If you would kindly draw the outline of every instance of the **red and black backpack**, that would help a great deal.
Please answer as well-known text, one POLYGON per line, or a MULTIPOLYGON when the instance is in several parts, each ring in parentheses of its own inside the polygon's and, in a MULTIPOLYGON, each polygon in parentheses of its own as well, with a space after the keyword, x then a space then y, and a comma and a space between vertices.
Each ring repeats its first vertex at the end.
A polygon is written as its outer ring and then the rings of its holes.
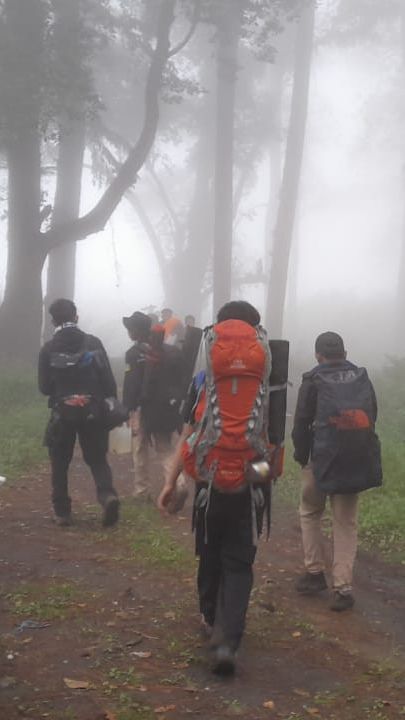
POLYGON ((195 413, 196 429, 183 446, 183 460, 186 473, 197 480, 204 480, 223 491, 235 492, 245 484, 248 463, 256 459, 270 459, 271 452, 267 432, 269 397, 269 381, 271 369, 271 354, 265 330, 261 327, 255 328, 244 322, 236 320, 228 320, 208 328, 205 332, 202 348, 205 356, 205 381, 201 387, 195 413))

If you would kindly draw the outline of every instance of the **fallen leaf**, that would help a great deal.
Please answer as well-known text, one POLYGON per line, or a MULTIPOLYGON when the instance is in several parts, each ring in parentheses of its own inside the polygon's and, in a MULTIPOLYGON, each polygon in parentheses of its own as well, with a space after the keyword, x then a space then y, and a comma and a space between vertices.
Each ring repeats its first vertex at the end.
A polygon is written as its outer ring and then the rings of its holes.
POLYGON ((87 689, 90 687, 90 683, 88 681, 78 680, 68 678, 64 678, 63 680, 66 686, 71 689, 87 689))
POLYGON ((173 711, 176 709, 176 705, 173 704, 173 705, 162 706, 155 709, 154 712, 157 714, 164 714, 164 713, 173 711))
POLYGON ((147 692, 147 690, 148 690, 146 686, 140 685, 142 686, 138 686, 138 688, 137 688, 139 692, 147 692))
POLYGON ((132 651, 130 654, 131 656, 135 656, 141 658, 149 658, 152 656, 152 652, 148 651, 132 651))
POLYGON ((294 638, 300 638, 302 635, 302 633, 298 631, 294 632, 292 634, 293 639, 294 638))
POLYGON ((317 716, 320 714, 320 710, 318 708, 310 707, 306 707, 305 710, 308 715, 313 716, 317 716))
POLYGON ((117 716, 111 712, 109 711, 104 711, 104 720, 117 720, 117 716))
POLYGON ((176 616, 174 612, 173 611, 170 611, 163 614, 166 619, 170 619, 175 620, 176 618, 176 616))
POLYGON ((263 702, 263 707, 269 710, 273 710, 275 709, 275 705, 274 701, 270 700, 263 702))
POLYGON ((298 696, 305 697, 310 697, 310 693, 307 691, 302 689, 296 688, 297 689, 293 689, 293 693, 298 696))

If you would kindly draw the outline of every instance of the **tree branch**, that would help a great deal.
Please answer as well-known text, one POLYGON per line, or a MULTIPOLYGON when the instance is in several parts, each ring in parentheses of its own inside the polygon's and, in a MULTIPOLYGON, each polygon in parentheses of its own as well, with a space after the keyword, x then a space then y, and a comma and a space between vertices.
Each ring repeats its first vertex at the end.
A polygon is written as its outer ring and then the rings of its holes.
POLYGON ((174 232, 174 236, 175 245, 179 251, 181 248, 181 241, 184 235, 184 230, 182 227, 166 189, 163 183, 156 173, 152 165, 148 164, 147 168, 152 178, 155 183, 162 200, 168 212, 173 225, 174 232))
POLYGON ((169 55, 170 39, 170 31, 174 18, 174 9, 176 0, 166 0, 161 5, 158 23, 156 48, 150 66, 145 89, 145 114, 143 127, 138 141, 131 151, 115 177, 98 202, 89 213, 74 221, 61 224, 40 235, 45 247, 48 251, 67 242, 79 241, 90 235, 103 230, 108 220, 120 202, 124 194, 136 182, 138 172, 145 162, 154 141, 158 125, 159 115, 159 94, 162 82, 163 71, 169 55))
POLYGON ((192 19, 190 27, 188 32, 185 36, 184 39, 175 46, 169 51, 169 57, 172 57, 180 52, 187 44, 193 35, 195 31, 200 18, 201 12, 201 0, 195 0, 194 10, 192 19))

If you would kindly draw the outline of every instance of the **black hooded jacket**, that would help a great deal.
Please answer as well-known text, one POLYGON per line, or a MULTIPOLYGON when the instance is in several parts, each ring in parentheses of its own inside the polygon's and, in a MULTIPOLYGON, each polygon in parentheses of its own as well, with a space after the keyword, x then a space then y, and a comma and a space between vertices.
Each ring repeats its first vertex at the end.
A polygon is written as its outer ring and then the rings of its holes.
POLYGON ((49 406, 53 407, 58 398, 74 394, 88 394, 100 399, 117 396, 117 387, 106 352, 100 340, 96 337, 85 333, 75 326, 70 325, 57 331, 51 340, 46 343, 40 351, 38 365, 38 383, 40 391, 45 395, 49 396, 49 406), (74 371, 59 371, 51 366, 51 353, 59 353, 76 354, 82 351, 96 352, 96 361, 88 372, 81 373, 79 378, 74 371))

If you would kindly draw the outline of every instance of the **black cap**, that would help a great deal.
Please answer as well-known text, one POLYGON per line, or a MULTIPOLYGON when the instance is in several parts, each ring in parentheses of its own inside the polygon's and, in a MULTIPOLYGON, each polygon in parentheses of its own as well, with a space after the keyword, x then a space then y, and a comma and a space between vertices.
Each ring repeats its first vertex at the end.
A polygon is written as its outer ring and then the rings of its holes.
POLYGON ((315 343, 315 352, 327 358, 343 357, 345 353, 344 343, 342 337, 338 334, 331 331, 327 331, 318 336, 315 343))
POLYGON ((145 338, 149 335, 151 328, 152 323, 151 318, 147 315, 139 311, 135 311, 131 316, 122 318, 124 326, 131 332, 134 332, 145 338))

